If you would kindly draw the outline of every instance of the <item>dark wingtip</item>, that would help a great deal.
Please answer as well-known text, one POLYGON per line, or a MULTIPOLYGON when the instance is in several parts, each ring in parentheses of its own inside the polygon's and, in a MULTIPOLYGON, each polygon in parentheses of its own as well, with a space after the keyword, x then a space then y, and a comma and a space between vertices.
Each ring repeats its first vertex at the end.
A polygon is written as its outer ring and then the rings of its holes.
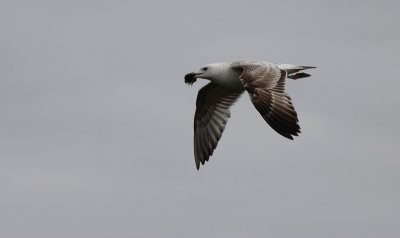
POLYGON ((189 85, 191 85, 195 82, 196 82, 197 79, 195 77, 196 73, 192 73, 194 72, 190 73, 189 73, 185 75, 184 80, 185 78, 185 83, 189 85))
POLYGON ((285 137, 290 140, 293 140, 293 136, 289 134, 285 135, 282 135, 285 137))
POLYGON ((296 80, 295 79, 303 78, 311 76, 310 74, 304 73, 300 72, 302 73, 291 74, 293 75, 288 75, 288 79, 289 78, 296 80))

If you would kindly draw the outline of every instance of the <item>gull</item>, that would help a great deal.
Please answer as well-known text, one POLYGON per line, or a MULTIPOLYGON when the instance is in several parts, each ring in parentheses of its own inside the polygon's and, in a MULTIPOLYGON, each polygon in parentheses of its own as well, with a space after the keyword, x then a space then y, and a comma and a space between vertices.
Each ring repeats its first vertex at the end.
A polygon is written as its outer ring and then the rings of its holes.
POLYGON ((189 73, 185 75, 185 83, 191 85, 200 77, 212 81, 199 90, 196 101, 196 108, 194 118, 194 152, 195 162, 197 170, 208 160, 215 150, 225 128, 227 121, 230 116, 230 108, 244 91, 247 91, 254 106, 258 111, 266 122, 279 134, 291 140, 300 133, 300 127, 298 124, 297 114, 289 96, 285 91, 285 82, 286 78, 296 79, 308 77, 311 75, 300 71, 307 69, 316 68, 309 66, 300 66, 267 62, 263 61, 237 60, 233 61, 208 64, 202 67, 196 72, 189 73))

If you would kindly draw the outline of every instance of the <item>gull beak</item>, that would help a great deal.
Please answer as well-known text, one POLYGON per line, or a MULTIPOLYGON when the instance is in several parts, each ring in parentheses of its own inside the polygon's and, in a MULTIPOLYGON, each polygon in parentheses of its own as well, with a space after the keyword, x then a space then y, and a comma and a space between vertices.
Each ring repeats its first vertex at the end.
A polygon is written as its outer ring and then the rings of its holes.
POLYGON ((202 74, 200 73, 192 72, 187 74, 186 74, 184 78, 185 78, 185 83, 191 85, 195 82, 196 82, 198 75, 202 74))

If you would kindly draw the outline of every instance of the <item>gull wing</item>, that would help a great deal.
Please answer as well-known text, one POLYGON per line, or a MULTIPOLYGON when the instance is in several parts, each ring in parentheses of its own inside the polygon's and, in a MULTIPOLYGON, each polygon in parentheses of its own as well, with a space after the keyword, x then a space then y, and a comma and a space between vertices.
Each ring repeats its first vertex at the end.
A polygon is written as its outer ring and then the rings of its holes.
POLYGON ((232 63, 232 68, 241 71, 240 79, 248 93, 253 104, 267 123, 277 132, 281 135, 289 139, 293 139, 293 136, 297 136, 300 131, 300 127, 298 124, 297 114, 289 96, 285 91, 285 81, 287 74, 285 70, 279 69, 276 65, 263 63, 241 62, 232 63))
POLYGON ((208 161, 210 156, 212 155, 221 137, 226 125, 227 121, 230 116, 230 107, 237 100, 244 90, 243 89, 235 90, 225 88, 211 82, 199 90, 196 102, 196 109, 194 119, 194 152, 196 167, 198 170, 200 166, 200 162, 204 165, 205 161, 208 161))

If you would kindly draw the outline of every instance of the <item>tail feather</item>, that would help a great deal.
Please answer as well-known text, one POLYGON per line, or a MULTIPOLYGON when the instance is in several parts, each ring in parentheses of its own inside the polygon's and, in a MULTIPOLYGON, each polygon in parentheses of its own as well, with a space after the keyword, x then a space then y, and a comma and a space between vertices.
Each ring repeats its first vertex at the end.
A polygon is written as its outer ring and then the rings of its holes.
POLYGON ((318 67, 310 66, 297 66, 303 70, 304 69, 309 69, 316 68, 318 67))
POLYGON ((287 77, 292 79, 296 79, 303 78, 311 76, 310 74, 304 73, 303 72, 297 73, 300 71, 308 69, 316 68, 317 67, 309 66, 299 66, 287 64, 279 64, 278 67, 283 70, 284 70, 288 73, 287 77))

